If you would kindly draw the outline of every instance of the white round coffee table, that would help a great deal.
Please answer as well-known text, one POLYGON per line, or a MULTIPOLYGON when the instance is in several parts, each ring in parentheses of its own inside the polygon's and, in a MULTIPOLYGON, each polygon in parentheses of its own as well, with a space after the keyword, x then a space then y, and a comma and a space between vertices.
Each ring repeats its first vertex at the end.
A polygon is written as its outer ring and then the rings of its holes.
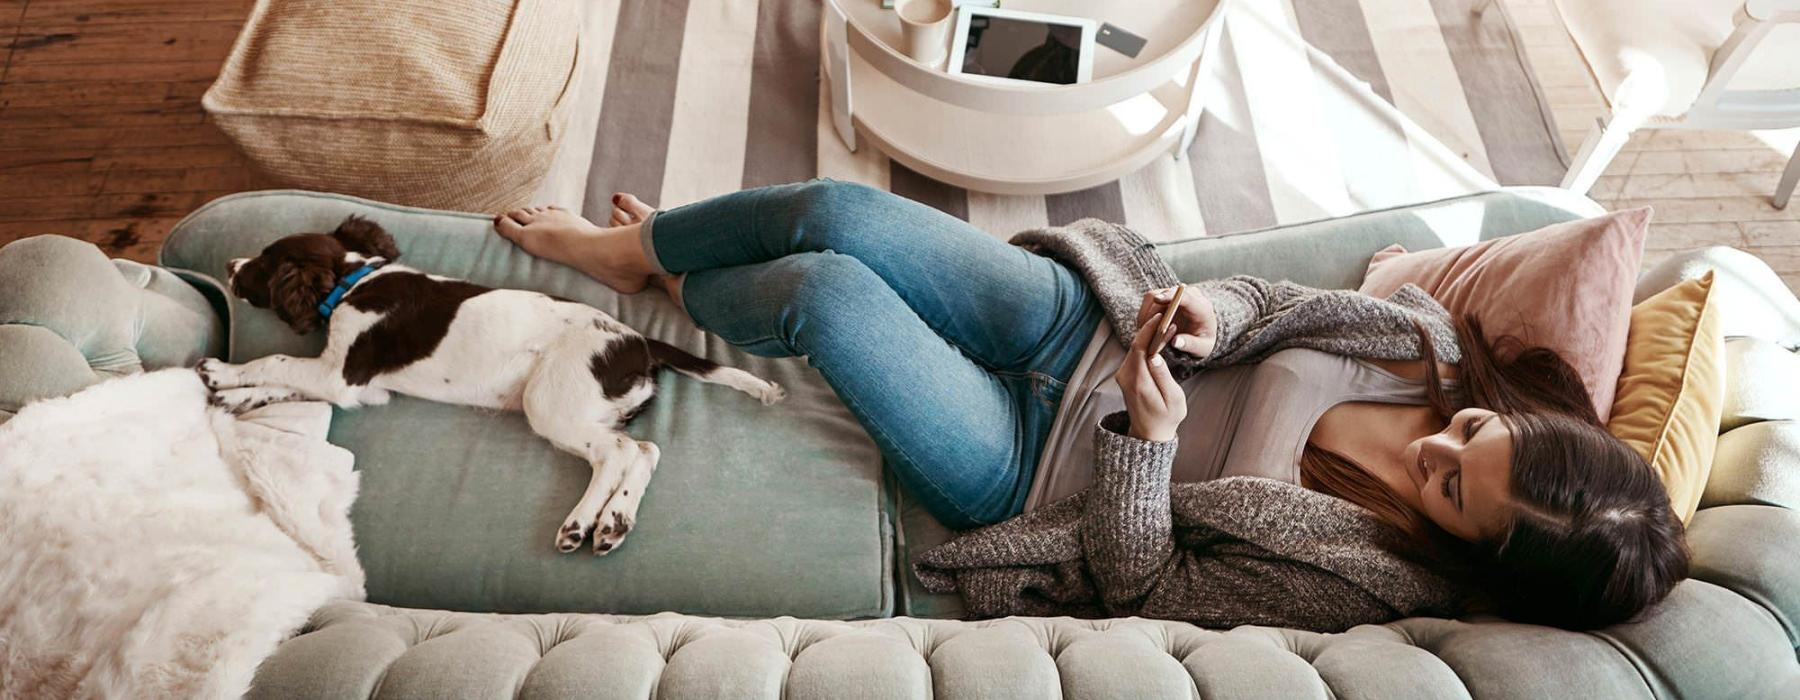
POLYGON ((973 80, 914 62, 904 52, 898 18, 878 0, 826 0, 822 58, 836 132, 851 150, 858 148, 858 134, 897 162, 934 179, 974 190, 1005 194, 1049 194, 1084 189, 1116 179, 1168 152, 1185 153, 1198 121, 1206 57, 1216 54, 1221 0, 1004 0, 1005 9, 1085 17, 1112 24, 1148 40, 1135 59, 1097 45, 1091 81, 1072 85, 1014 84, 973 80))

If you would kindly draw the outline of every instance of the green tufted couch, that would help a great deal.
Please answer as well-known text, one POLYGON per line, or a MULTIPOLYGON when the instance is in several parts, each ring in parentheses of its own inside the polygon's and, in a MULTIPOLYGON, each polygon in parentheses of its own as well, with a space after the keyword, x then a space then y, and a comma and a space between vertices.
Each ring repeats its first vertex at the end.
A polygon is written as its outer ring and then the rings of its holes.
MULTIPOLYGON (((370 601, 331 603, 262 665, 252 694, 263 697, 980 698, 1800 697, 1800 358, 1800 304, 1760 261, 1736 250, 1711 249, 1677 257, 1645 274, 1639 298, 1705 269, 1720 269, 1730 353, 1730 400, 1713 477, 1689 533, 1695 575, 1646 619, 1588 635, 1482 619, 1412 619, 1330 635, 1266 628, 1215 630, 1153 620, 1014 619, 960 623, 955 599, 925 594, 908 573, 910 557, 949 535, 882 474, 873 445, 804 361, 754 358, 698 331, 660 295, 619 296, 567 269, 525 256, 491 234, 487 216, 420 210, 327 194, 281 191, 237 194, 206 205, 174 228, 157 267, 109 260, 87 243, 50 235, 0 247, 0 421, 30 399, 66 394, 106 377, 221 355, 240 361, 275 352, 316 353, 321 338, 293 336, 269 314, 225 297, 216 283, 226 261, 292 232, 325 230, 355 212, 393 231, 409 265, 490 285, 542 290, 593 304, 646 333, 783 382, 792 399, 770 410, 739 394, 673 377, 631 432, 661 445, 665 456, 629 544, 607 558, 554 553, 551 535, 586 481, 587 467, 533 437, 520 417, 397 398, 391 405, 335 414, 329 439, 356 452, 363 488, 353 515, 370 601)), ((1516 189, 1244 235, 1166 243, 1161 249, 1185 280, 1245 273, 1328 287, 1355 287, 1370 254, 1395 241, 1417 249, 1496 237, 1599 212, 1593 202, 1558 190, 1516 189)))

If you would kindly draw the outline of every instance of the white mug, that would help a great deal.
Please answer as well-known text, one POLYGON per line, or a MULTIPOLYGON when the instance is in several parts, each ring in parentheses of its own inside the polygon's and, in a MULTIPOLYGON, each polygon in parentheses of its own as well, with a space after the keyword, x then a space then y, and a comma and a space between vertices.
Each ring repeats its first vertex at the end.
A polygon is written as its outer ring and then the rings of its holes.
POLYGON ((948 53, 948 45, 954 7, 952 0, 896 0, 895 11, 900 21, 906 52, 914 61, 930 66, 935 66, 942 62, 948 53))

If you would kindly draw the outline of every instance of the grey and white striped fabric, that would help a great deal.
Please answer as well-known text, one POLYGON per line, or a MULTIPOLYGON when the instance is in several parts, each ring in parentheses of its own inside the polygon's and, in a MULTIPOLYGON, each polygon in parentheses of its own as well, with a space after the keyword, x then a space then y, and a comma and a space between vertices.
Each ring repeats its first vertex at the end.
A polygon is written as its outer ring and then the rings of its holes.
POLYGON ((1164 157, 1117 181, 1079 192, 1046 196, 1010 196, 967 191, 922 177, 866 146, 853 154, 835 137, 819 77, 821 4, 813 0, 587 0, 578 102, 541 199, 605 220, 612 191, 632 192, 661 209, 747 187, 825 177, 861 182, 925 202, 1003 238, 1016 231, 1090 216, 1127 223, 1157 241, 1234 232, 1486 190, 1501 184, 1554 184, 1568 165, 1554 125, 1502 6, 1478 16, 1479 0, 1229 0, 1221 53, 1205 83, 1204 118, 1187 158, 1164 157))

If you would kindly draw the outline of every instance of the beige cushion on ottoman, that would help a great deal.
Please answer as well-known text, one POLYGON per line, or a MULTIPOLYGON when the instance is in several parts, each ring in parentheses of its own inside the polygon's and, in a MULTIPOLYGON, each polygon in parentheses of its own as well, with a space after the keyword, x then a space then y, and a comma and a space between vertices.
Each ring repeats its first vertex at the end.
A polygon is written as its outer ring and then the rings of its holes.
POLYGON ((234 139, 256 165, 290 186, 347 193, 415 206, 491 212, 525 203, 550 165, 561 126, 564 101, 575 81, 580 3, 570 0, 259 0, 203 104, 215 122, 234 139))

